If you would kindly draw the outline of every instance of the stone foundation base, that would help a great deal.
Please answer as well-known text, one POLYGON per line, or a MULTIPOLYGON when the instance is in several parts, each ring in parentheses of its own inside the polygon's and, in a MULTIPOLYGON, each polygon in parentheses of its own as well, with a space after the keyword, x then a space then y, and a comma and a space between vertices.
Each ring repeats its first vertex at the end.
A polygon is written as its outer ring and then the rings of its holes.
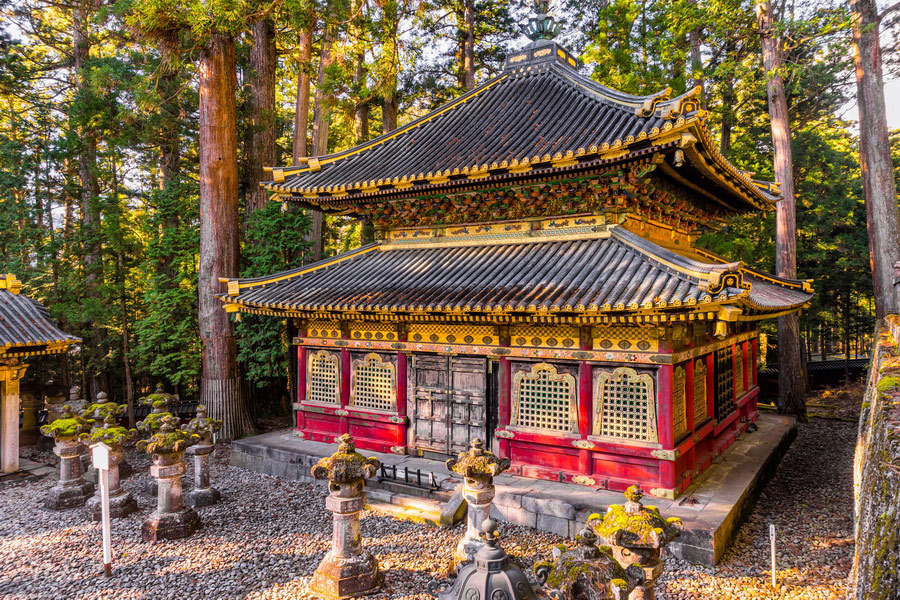
POLYGON ((158 494, 158 485, 156 479, 151 478, 143 488, 140 493, 149 498, 156 499, 158 494))
POLYGON ((119 472, 119 476, 120 480, 128 477, 134 473, 134 469, 125 459, 118 465, 119 472))
POLYGON ((44 499, 44 507, 51 510, 62 510, 81 507, 91 498, 94 492, 94 485, 86 481, 81 481, 76 483, 64 485, 58 484, 50 489, 47 495, 44 499))
POLYGON ((185 494, 185 503, 188 505, 196 508, 208 506, 216 504, 221 499, 221 494, 217 489, 210 487, 211 488, 196 489, 196 488, 185 494))
MULTIPOLYGON (((137 502, 130 493, 122 493, 118 495, 110 497, 110 518, 112 519, 124 517, 137 511, 138 507, 137 502)), ((100 498, 94 494, 87 502, 86 508, 93 521, 100 521, 102 518, 102 512, 100 498)))
POLYGON ((162 540, 167 540, 181 539, 189 536, 198 531, 201 526, 199 515, 192 508, 185 508, 178 512, 161 514, 155 511, 143 524, 141 531, 143 540, 147 542, 154 542, 162 540))
POLYGON ((362 596, 376 591, 381 587, 382 579, 376 559, 369 552, 365 551, 358 556, 348 559, 341 559, 333 557, 330 550, 315 572, 310 587, 312 593, 324 599, 338 599, 362 596))

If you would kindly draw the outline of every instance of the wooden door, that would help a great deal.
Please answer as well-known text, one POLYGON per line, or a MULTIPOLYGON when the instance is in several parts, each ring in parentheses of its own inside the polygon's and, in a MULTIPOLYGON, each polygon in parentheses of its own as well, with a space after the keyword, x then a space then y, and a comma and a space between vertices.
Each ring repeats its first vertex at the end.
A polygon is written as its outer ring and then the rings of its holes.
POLYGON ((467 449, 471 440, 475 438, 485 439, 487 428, 487 359, 478 357, 455 357, 415 355, 410 385, 415 395, 415 412, 413 416, 413 445, 419 453, 434 453, 444 455, 453 455, 467 449))

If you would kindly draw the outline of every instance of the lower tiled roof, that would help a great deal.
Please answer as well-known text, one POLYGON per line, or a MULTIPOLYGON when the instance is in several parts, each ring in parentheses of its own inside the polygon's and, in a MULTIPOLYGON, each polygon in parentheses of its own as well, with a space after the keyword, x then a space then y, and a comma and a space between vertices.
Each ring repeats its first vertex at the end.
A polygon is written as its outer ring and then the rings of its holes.
POLYGON ((745 305, 752 311, 775 312, 801 307, 813 294, 801 283, 754 275, 737 264, 707 263, 689 259, 651 243, 618 226, 605 236, 579 240, 527 242, 487 245, 440 245, 394 248, 376 243, 316 264, 263 278, 234 280, 229 283, 230 294, 221 298, 239 309, 266 309, 278 312, 345 311, 434 312, 631 312, 650 309, 679 311, 715 304, 745 305))
POLYGON ((61 331, 54 323, 45 307, 39 302, 19 293, 21 284, 9 275, 0 275, 0 354, 13 353, 19 348, 23 354, 38 353, 45 351, 40 346, 77 343, 80 339, 61 331))

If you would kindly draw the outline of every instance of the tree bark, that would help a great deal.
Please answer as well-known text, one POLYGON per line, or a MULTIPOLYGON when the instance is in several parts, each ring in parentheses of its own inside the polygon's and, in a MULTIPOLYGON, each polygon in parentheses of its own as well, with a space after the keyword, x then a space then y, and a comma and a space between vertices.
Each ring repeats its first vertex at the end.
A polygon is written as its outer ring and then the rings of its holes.
POLYGON ((294 166, 302 164, 300 159, 308 156, 308 147, 307 142, 309 122, 310 96, 311 79, 310 74, 310 62, 312 50, 312 40, 315 20, 311 17, 308 27, 301 31, 299 45, 299 69, 294 123, 293 156, 292 162, 294 166))
MULTIPOLYGON (((763 64, 767 77, 766 83, 774 153, 775 180, 780 184, 782 196, 776 207, 776 274, 780 277, 796 279, 796 233, 795 198, 788 104, 783 81, 783 53, 782 40, 775 37, 775 24, 770 0, 761 0, 756 7, 762 45, 763 64)), ((800 421, 806 422, 807 375, 803 359, 799 318, 796 313, 778 318, 779 412, 795 415, 800 421)))
MULTIPOLYGON (((87 123, 92 122, 88 115, 81 115, 75 126, 78 136, 78 176, 80 184, 80 203, 84 241, 83 261, 85 273, 85 293, 92 306, 102 306, 103 301, 100 289, 103 281, 102 253, 100 228, 101 224, 100 191, 97 175, 97 135, 87 123)), ((91 45, 89 27, 90 17, 87 5, 78 3, 72 8, 73 30, 73 64, 76 94, 83 101, 85 96, 90 94, 88 66, 91 45)), ((98 362, 105 354, 106 336, 101 325, 94 320, 94 316, 90 311, 85 325, 88 329, 86 349, 90 356, 86 362, 90 372, 85 376, 90 389, 84 390, 87 399, 93 400, 99 392, 108 392, 107 379, 98 362)))
POLYGON ((258 184, 266 178, 263 167, 275 167, 276 111, 275 86, 276 66, 275 27, 272 20, 267 17, 254 23, 251 28, 253 42, 250 51, 251 76, 250 81, 250 132, 249 147, 246 152, 249 177, 247 183, 248 187, 245 203, 245 221, 257 210, 264 207, 268 200, 268 192, 258 184))
POLYGON ((464 56, 464 64, 465 90, 471 90, 475 88, 475 5, 474 0, 465 0, 465 12, 464 16, 466 33, 465 37, 464 56))
POLYGON ((198 285, 200 334, 203 345, 202 360, 201 403, 207 406, 210 416, 225 421, 219 435, 220 439, 233 439, 250 433, 254 430, 245 407, 242 379, 238 370, 236 344, 232 324, 215 294, 222 291, 219 278, 236 278, 239 273, 238 173, 235 92, 236 81, 234 40, 229 35, 213 34, 202 52, 199 68, 200 223, 200 260, 198 285))
POLYGON ((879 19, 875 0, 851 0, 850 5, 853 17, 852 35, 857 84, 860 127, 860 158, 862 179, 867 212, 867 227, 877 318, 881 319, 888 314, 896 314, 900 308, 900 301, 894 291, 894 264, 900 260, 900 220, 898 216, 896 183, 894 177, 886 113, 879 32, 879 19))

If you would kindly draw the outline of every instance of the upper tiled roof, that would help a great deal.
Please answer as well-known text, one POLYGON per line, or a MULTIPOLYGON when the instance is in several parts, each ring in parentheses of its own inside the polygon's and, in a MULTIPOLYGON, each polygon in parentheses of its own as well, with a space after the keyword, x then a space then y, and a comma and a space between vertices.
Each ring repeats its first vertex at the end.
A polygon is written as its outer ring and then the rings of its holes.
POLYGON ((64 350, 65 346, 81 340, 62 331, 53 322, 45 307, 37 301, 20 294, 21 283, 11 275, 0 275, 0 356, 7 354, 25 355, 64 350), (47 349, 49 345, 55 345, 57 348, 47 349))
POLYGON ((438 245, 392 249, 389 245, 374 244, 316 264, 262 278, 233 280, 223 300, 239 308, 294 312, 332 311, 471 312, 511 311, 516 312, 600 313, 631 312, 650 309, 693 310, 708 305, 731 303, 751 311, 772 312, 800 307, 810 300, 812 293, 805 284, 747 272, 740 264, 705 263, 689 259, 651 243, 618 226, 605 236, 562 241, 538 241, 488 245, 438 245))
POLYGON ((512 67, 473 90, 405 126, 349 150, 309 160, 309 165, 273 170, 274 180, 263 184, 269 189, 319 205, 344 198, 371 194, 448 185, 515 173, 524 177, 543 172, 597 164, 654 147, 666 148, 669 153, 675 152, 674 139, 687 139, 689 146, 698 148, 699 154, 685 150, 684 162, 702 173, 690 179, 707 180, 719 197, 739 211, 767 207, 778 195, 768 184, 755 182, 722 158, 709 138, 696 90, 672 99, 670 90, 647 96, 633 96, 604 87, 558 61, 512 67))

